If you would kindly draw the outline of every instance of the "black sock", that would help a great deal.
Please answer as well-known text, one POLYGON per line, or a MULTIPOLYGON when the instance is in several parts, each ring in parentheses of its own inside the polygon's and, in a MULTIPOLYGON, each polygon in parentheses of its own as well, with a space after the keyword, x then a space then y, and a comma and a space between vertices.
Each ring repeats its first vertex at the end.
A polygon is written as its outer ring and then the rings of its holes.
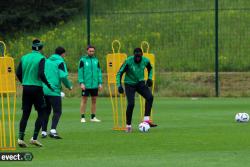
POLYGON ((85 114, 81 114, 81 118, 85 118, 85 114))
POLYGON ((19 132, 19 138, 20 140, 24 140, 24 132, 19 132))
POLYGON ((37 140, 38 134, 40 132, 34 132, 33 136, 33 140, 37 140))
POLYGON ((92 120, 95 116, 95 114, 91 114, 91 118, 92 120))

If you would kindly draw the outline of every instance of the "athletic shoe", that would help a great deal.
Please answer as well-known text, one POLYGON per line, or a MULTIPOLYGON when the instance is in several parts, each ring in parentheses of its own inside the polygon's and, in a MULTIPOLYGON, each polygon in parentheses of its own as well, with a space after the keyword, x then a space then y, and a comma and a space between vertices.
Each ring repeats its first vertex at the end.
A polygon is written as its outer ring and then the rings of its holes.
POLYGON ((42 138, 46 138, 47 136, 47 132, 43 131, 42 132, 41 134, 42 138))
POLYGON ((42 147, 42 145, 38 140, 34 140, 33 137, 32 137, 30 141, 30 144, 40 147, 42 147))
POLYGON ((51 133, 48 135, 52 138, 58 139, 62 139, 62 137, 61 137, 56 133, 51 133))
POLYGON ((85 118, 81 118, 80 122, 83 123, 87 122, 86 121, 85 118))
POLYGON ((28 147, 28 145, 22 140, 18 139, 18 143, 19 147, 26 148, 24 147, 28 147))
POLYGON ((95 117, 94 118, 89 120, 92 122, 101 122, 101 120, 100 120, 95 117))
POLYGON ((159 125, 152 123, 152 121, 143 121, 149 124, 150 126, 151 127, 155 127, 159 125))
POLYGON ((125 131, 127 133, 131 133, 132 131, 132 127, 127 127, 125 131))

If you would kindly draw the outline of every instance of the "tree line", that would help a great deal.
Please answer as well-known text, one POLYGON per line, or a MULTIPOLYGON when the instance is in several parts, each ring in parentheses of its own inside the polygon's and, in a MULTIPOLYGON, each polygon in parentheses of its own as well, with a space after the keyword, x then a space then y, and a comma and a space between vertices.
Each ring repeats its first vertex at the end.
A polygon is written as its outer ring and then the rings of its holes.
POLYGON ((38 28, 42 25, 52 25, 57 23, 60 21, 69 19, 71 16, 75 15, 84 10, 86 0, 27 0, 0 0, 0 35, 3 36, 7 34, 11 34, 18 31, 23 30, 30 30, 38 28))

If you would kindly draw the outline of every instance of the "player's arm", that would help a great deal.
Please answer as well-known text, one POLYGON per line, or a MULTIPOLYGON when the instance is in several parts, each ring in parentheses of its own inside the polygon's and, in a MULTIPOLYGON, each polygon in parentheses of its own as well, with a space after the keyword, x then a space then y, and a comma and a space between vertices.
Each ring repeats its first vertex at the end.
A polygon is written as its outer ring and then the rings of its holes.
POLYGON ((22 83, 22 62, 21 60, 18 66, 16 71, 16 75, 19 81, 22 83))
POLYGON ((153 69, 151 64, 149 60, 146 66, 148 73, 148 79, 151 79, 152 80, 153 69))
POLYGON ((153 84, 152 79, 153 69, 151 64, 149 60, 146 66, 148 73, 148 78, 147 83, 146 83, 148 87, 151 87, 153 84))
POLYGON ((72 84, 68 79, 68 74, 66 64, 63 62, 59 64, 59 67, 58 65, 60 79, 61 79, 66 88, 71 89, 72 89, 72 84))
POLYGON ((84 62, 81 60, 80 60, 78 68, 78 80, 79 84, 84 84, 85 83, 84 76, 84 62))
POLYGON ((116 76, 116 79, 117 87, 120 87, 121 86, 121 82, 123 74, 128 70, 128 66, 127 61, 125 61, 120 68, 116 76))
POLYGON ((102 72, 100 67, 100 63, 98 61, 98 85, 102 85, 102 72))
POLYGON ((46 86, 52 90, 53 90, 50 83, 48 81, 45 75, 45 70, 44 72, 45 68, 45 58, 44 58, 42 59, 41 60, 39 64, 38 75, 38 76, 45 85, 46 83, 46 86))

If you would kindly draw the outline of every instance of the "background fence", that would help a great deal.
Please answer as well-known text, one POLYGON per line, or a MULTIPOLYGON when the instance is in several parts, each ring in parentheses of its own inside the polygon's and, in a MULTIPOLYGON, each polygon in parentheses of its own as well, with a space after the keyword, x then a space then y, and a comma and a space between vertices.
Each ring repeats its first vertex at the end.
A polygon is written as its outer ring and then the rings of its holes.
MULTIPOLYGON (((215 69, 216 61, 215 56, 216 26, 215 7, 216 1, 218 1, 218 36, 219 90, 220 96, 250 96, 250 34, 249 30, 250 24, 250 0, 143 0, 85 0, 81 2, 84 10, 78 15, 66 22, 60 22, 55 26, 41 25, 41 30, 32 32, 21 32, 20 35, 7 41, 8 53, 16 58, 16 64, 19 60, 20 56, 30 51, 30 42, 35 37, 39 38, 45 43, 44 54, 49 56, 59 44, 63 46, 68 50, 66 60, 70 72, 76 73, 79 59, 85 51, 88 39, 97 48, 96 52, 101 64, 104 74, 106 70, 105 56, 112 51, 111 44, 114 39, 119 39, 122 45, 121 51, 132 56, 133 49, 140 46, 141 41, 147 40, 150 44, 150 51, 156 55, 156 94, 160 96, 216 96, 215 82, 216 84, 215 69)), ((72 75, 74 81, 77 85, 75 75, 72 75)))
MULTIPOLYGON (((216 0, 180 0, 176 1, 168 0, 136 0, 132 1, 116 0, 107 0, 104 6, 100 0, 92 0, 90 4, 90 41, 97 47, 99 55, 104 55, 111 51, 111 42, 115 39, 121 40, 122 46, 122 51, 131 55, 134 48, 140 46, 141 41, 145 40, 149 42, 151 47, 150 51, 156 55, 157 73, 158 90, 162 90, 161 94, 167 96, 216 96, 215 57, 216 25, 215 27, 216 12, 215 8, 216 0)), ((235 1, 225 0, 218 0, 219 7, 218 14, 219 23, 218 36, 219 52, 218 56, 219 66, 219 91, 221 96, 250 95, 250 87, 247 85, 249 76, 248 72, 250 65, 249 37, 250 2, 242 0, 235 1)), ((104 65, 105 60, 102 59, 104 65)))

